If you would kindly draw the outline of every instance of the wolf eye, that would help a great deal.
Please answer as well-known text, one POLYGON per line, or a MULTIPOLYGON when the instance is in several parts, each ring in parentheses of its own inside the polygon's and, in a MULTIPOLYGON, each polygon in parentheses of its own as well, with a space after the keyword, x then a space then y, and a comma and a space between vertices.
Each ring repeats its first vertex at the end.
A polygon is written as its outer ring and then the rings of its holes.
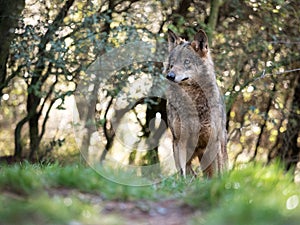
POLYGON ((189 59, 185 59, 184 63, 185 65, 189 65, 190 64, 190 60, 189 59))
POLYGON ((184 66, 186 69, 190 69, 190 60, 189 59, 185 59, 184 62, 184 66))

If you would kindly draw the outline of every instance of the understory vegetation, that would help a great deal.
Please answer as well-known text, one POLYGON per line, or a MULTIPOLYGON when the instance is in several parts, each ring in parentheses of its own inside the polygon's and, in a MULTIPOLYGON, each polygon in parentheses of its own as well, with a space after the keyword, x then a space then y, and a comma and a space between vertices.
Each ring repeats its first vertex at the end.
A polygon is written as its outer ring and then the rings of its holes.
POLYGON ((207 180, 203 178, 196 179, 189 177, 185 179, 177 175, 165 178, 159 183, 151 185, 138 187, 121 185, 105 179, 93 169, 89 167, 74 165, 61 166, 57 164, 45 165, 34 165, 26 163, 9 166, 1 164, 0 183, 1 194, 0 224, 114 224, 123 224, 129 220, 120 214, 108 213, 104 210, 107 202, 122 202, 126 206, 129 202, 137 203, 137 207, 143 210, 143 213, 147 213, 147 202, 151 201, 162 202, 172 200, 178 201, 179 206, 189 208, 193 213, 188 219, 189 224, 207 224, 211 225, 240 224, 281 224, 298 225, 300 217, 300 208, 299 204, 300 194, 300 188, 294 181, 294 175, 284 171, 282 164, 275 163, 266 167, 259 164, 242 165, 226 173, 222 176, 207 180))

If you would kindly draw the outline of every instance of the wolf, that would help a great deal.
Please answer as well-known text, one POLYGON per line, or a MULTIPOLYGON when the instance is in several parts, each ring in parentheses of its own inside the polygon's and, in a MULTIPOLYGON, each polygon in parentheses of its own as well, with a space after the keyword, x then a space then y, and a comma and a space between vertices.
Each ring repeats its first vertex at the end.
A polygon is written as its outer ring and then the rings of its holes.
POLYGON ((204 176, 211 177, 224 171, 227 167, 228 157, 226 147, 227 140, 225 107, 223 103, 222 96, 217 85, 213 62, 210 53, 207 35, 203 30, 199 30, 195 35, 193 41, 187 41, 176 35, 170 28, 168 31, 168 46, 169 54, 164 66, 164 71, 168 82, 168 86, 166 95, 167 103, 167 111, 168 125, 171 131, 173 139, 173 151, 176 168, 180 171, 183 176, 189 175, 196 175, 192 168, 191 163, 194 158, 198 158, 203 172, 204 176))

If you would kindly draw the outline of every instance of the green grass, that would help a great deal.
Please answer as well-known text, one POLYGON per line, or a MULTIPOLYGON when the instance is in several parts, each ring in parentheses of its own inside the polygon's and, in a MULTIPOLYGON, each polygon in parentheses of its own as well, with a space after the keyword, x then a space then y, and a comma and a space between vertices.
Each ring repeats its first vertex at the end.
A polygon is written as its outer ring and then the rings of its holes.
MULTIPOLYGON (((93 207, 89 202, 84 202, 75 195, 67 199, 59 194, 51 197, 49 193, 59 192, 66 189, 72 193, 72 191, 93 194, 105 200, 121 200, 154 199, 156 195, 151 186, 147 186, 142 188, 121 185, 110 181, 100 176, 93 168, 73 164, 64 166, 58 164, 40 165, 34 165, 27 163, 23 163, 10 166, 0 165, 0 189, 2 194, 0 196, 0 207, 5 210, 0 210, 0 224, 66 224, 71 221, 75 220, 81 221, 88 220, 83 215, 90 215, 90 219, 97 216, 93 207), (73 204, 67 205, 71 202, 73 204)), ((106 218, 101 218, 102 221, 106 218)), ((112 224, 115 224, 114 219, 112 224)))
POLYGON ((35 165, 30 165, 29 163, 25 163, 21 165, 16 164, 16 165, 11 166, 4 166, 4 165, 0 167, 0 187, 2 190, 5 189, 20 194, 28 194, 41 190, 45 184, 44 180, 42 178, 40 167, 35 165))
POLYGON ((206 214, 194 218, 194 224, 218 225, 220 224, 224 225, 239 224, 249 225, 272 224, 285 224, 294 225, 299 224, 300 214, 299 199, 300 201, 300 187, 294 183, 292 174, 286 173, 280 165, 277 163, 267 167, 258 164, 245 166, 227 173, 220 178, 216 178, 203 182, 199 182, 192 187, 185 199, 187 203, 193 207, 205 209, 206 214))
MULTIPOLYGON (((229 224, 257 225, 264 224, 283 224, 294 225, 299 224, 300 218, 300 187, 294 183, 292 174, 285 172, 279 163, 265 167, 259 164, 250 164, 225 173, 222 177, 218 177, 208 180, 200 178, 192 181, 176 175, 167 178, 156 184, 138 187, 121 185, 103 178, 92 168, 73 164, 62 166, 58 164, 40 165, 34 165, 26 163, 9 166, 0 165, 0 215, 0 224, 68 224, 72 221, 78 221, 84 225, 99 220, 99 204, 97 207, 87 200, 78 197, 78 193, 94 194, 103 200, 103 206, 107 200, 136 201, 144 200, 159 201, 166 199, 176 199, 198 210, 199 214, 190 219, 192 224, 224 225, 229 224), (59 194, 61 190, 67 190, 68 196, 59 194)), ((123 171, 117 171, 124 180, 130 181, 133 177, 123 171)), ((107 217, 107 224, 116 224, 116 218, 107 217)))
MULTIPOLYGON (((100 175, 92 168, 73 164, 71 165, 61 166, 58 164, 46 165, 48 166, 40 165, 32 165, 28 163, 22 163, 24 164, 9 166, 2 166, 0 176, 0 188, 3 190, 8 190, 20 194, 29 195, 29 194, 41 192, 48 188, 61 188, 61 187, 78 190, 84 192, 88 192, 97 194, 101 194, 104 198, 125 200, 129 199, 140 199, 146 196, 153 197, 152 193, 152 189, 149 185, 143 188, 120 185, 104 178, 100 175)), ((123 176, 126 176, 125 172, 123 176)))
POLYGON ((66 224, 71 221, 95 221, 95 208, 86 203, 84 203, 73 197, 54 197, 50 199, 48 195, 44 195, 34 196, 34 195, 30 198, 12 198, 1 196, 0 199, 0 204, 1 208, 0 213, 0 218, 1 224, 59 224, 66 224))

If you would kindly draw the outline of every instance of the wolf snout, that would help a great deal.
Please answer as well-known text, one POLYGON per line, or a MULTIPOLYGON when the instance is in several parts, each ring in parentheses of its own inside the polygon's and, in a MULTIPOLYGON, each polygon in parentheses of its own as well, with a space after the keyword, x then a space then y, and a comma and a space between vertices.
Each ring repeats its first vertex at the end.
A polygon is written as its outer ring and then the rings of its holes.
POLYGON ((167 79, 168 79, 172 81, 176 80, 175 79, 176 74, 172 71, 170 71, 167 75, 167 79))

